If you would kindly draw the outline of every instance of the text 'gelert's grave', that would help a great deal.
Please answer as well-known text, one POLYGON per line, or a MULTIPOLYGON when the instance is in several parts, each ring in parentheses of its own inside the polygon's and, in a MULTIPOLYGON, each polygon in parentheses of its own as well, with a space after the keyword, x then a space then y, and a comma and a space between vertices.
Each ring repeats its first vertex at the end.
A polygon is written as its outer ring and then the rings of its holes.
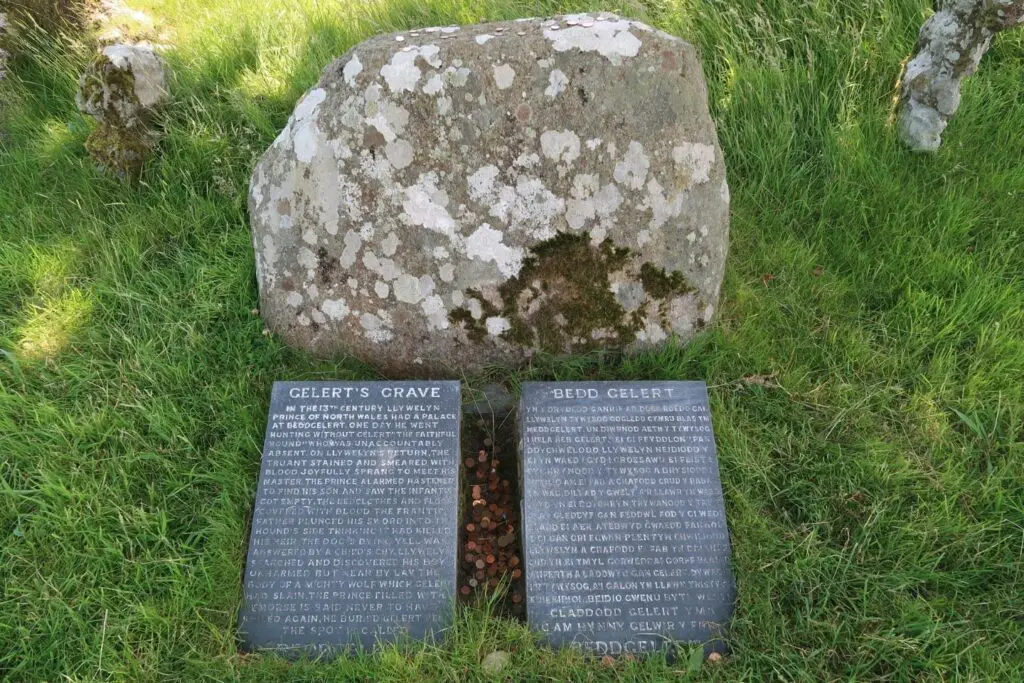
POLYGON ((457 497, 460 417, 460 386, 458 382, 275 382, 273 390, 250 540, 240 631, 246 647, 313 653, 341 650, 354 645, 370 649, 377 643, 406 635, 418 639, 438 630, 452 612, 456 578, 457 497))

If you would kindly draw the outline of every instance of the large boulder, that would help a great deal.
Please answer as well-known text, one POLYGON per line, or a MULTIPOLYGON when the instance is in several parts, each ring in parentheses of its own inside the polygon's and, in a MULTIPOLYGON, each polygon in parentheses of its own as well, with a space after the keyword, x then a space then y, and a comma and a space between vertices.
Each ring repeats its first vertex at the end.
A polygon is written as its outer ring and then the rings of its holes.
POLYGON ((676 337, 687 340, 711 319, 719 292, 727 252, 729 190, 699 61, 692 45, 640 23, 602 14, 427 29, 375 37, 359 45, 325 69, 317 85, 303 96, 287 125, 254 169, 249 199, 262 313, 269 327, 289 343, 321 355, 348 352, 393 375, 470 375, 491 364, 518 365, 539 351, 560 354, 603 348, 635 349, 676 337))

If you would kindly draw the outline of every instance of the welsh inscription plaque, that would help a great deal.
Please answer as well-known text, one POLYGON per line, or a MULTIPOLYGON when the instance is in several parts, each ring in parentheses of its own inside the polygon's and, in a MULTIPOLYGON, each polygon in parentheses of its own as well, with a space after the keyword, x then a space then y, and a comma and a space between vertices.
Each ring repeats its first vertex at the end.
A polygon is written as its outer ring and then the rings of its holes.
POLYGON ((544 382, 524 384, 519 418, 522 459, 525 574, 528 623, 556 646, 567 646, 600 655, 652 652, 674 641, 705 643, 708 651, 725 649, 721 636, 733 609, 735 587, 729 566, 730 545, 706 388, 704 382, 544 382))
POLYGON ((457 499, 460 417, 460 386, 458 382, 276 382, 273 388, 245 575, 244 601, 239 630, 247 649, 270 648, 295 653, 337 652, 356 645, 366 648, 404 635, 419 639, 442 626, 453 605, 456 580, 457 499))

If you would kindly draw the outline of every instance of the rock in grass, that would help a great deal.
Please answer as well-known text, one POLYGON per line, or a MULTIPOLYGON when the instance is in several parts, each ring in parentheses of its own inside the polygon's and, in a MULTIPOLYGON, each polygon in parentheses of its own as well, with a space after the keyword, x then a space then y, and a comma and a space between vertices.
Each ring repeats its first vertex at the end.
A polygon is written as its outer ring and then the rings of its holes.
POLYGON ((86 147, 92 157, 102 166, 118 174, 133 177, 137 175, 154 148, 155 136, 151 128, 152 115, 169 99, 166 69, 162 59, 148 46, 134 45, 113 45, 106 48, 93 59, 80 81, 80 88, 75 100, 79 109, 97 119, 99 125, 87 139, 86 147))
POLYGON ((509 664, 511 658, 508 652, 501 651, 495 651, 488 654, 482 661, 481 665, 484 671, 489 674, 496 674, 509 664))
POLYGON ((0 80, 5 79, 7 72, 7 63, 10 56, 9 47, 11 29, 9 20, 5 12, 0 11, 0 80))
POLYGON ((634 21, 603 14, 426 29, 375 37, 359 45, 325 69, 317 85, 303 96, 287 125, 253 171, 249 200, 262 308, 269 327, 291 344, 321 354, 349 352, 392 374, 462 375, 492 364, 519 365, 538 352, 565 354, 600 348, 636 348, 693 335, 710 320, 719 294, 727 248, 729 191, 698 56, 690 44, 634 21))
POLYGON ((1024 25, 1024 0, 943 0, 933 15, 922 26, 914 53, 907 63, 901 78, 898 130, 900 138, 912 151, 932 152, 940 147, 942 133, 960 105, 962 80, 974 73, 997 32, 1024 25))

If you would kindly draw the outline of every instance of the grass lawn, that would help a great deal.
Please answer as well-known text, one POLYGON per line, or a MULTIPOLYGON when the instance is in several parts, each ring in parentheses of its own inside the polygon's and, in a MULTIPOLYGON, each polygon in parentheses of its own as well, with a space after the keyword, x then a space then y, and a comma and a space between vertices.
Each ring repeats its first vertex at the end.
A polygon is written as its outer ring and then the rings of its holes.
POLYGON ((161 680, 486 680, 479 660, 495 648, 513 653, 512 680, 1024 680, 1024 31, 1001 35, 964 91, 963 103, 937 155, 916 156, 899 147, 889 121, 893 84, 929 9, 925 0, 665 0, 562 3, 486 0, 134 0, 173 41, 174 102, 165 113, 163 153, 134 188, 99 175, 82 150, 91 124, 73 106, 74 83, 89 53, 38 43, 0 86, 0 678, 18 681, 161 680), (372 378, 372 370, 349 359, 314 360, 262 334, 245 204, 249 172, 323 65, 366 36, 389 30, 598 8, 634 15, 695 43, 702 54, 733 196, 731 249, 719 320, 694 344, 621 360, 586 358, 544 362, 505 379, 704 379, 710 389, 740 595, 727 661, 695 672, 654 659, 607 666, 537 647, 525 627, 487 617, 485 608, 463 610, 443 644, 410 646, 322 665, 238 653, 236 634, 245 543, 272 380, 372 378), (742 380, 750 375, 774 375, 768 386, 742 380))

